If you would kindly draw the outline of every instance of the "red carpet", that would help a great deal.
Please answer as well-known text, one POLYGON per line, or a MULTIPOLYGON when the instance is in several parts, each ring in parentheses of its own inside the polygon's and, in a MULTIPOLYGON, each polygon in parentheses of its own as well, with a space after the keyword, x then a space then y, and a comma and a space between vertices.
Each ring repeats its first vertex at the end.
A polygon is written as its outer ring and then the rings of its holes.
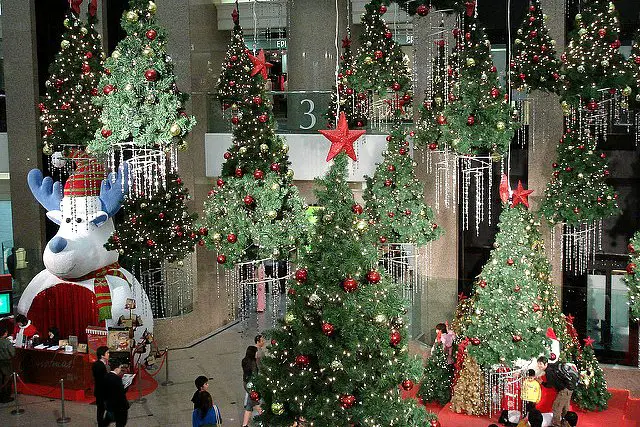
MULTIPOLYGON (((628 390, 624 390, 608 389, 613 395, 609 402, 609 407, 606 411, 598 412, 584 412, 576 409, 579 419, 578 426, 583 427, 640 427, 640 399, 634 399, 630 397, 628 390)), ((486 427, 492 423, 497 423, 498 414, 493 418, 472 416, 457 414, 451 411, 449 404, 442 408, 438 406, 431 405, 427 405, 428 410, 438 413, 438 417, 442 427, 486 427)))
MULTIPOLYGON (((132 401, 137 399, 139 395, 138 386, 138 380, 142 378, 140 385, 140 391, 143 397, 155 391, 158 385, 157 381, 143 369, 141 377, 138 375, 133 383, 129 388, 126 394, 128 400, 132 401)), ((24 383, 18 382, 18 393, 23 394, 32 395, 55 399, 60 399, 60 388, 56 387, 46 386, 29 383, 24 383)), ((79 401, 87 403, 95 403, 95 398, 93 395, 93 390, 81 390, 65 389, 65 400, 74 401, 79 401)))

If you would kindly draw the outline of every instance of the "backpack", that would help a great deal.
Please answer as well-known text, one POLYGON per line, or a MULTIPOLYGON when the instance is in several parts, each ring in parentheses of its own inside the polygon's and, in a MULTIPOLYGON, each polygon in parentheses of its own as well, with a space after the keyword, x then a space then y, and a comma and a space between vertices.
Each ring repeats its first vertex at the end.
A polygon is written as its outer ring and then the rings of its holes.
POLYGON ((578 384, 580 377, 577 368, 574 364, 570 363, 559 363, 558 370, 558 379, 561 385, 565 388, 569 390, 575 390, 578 384))

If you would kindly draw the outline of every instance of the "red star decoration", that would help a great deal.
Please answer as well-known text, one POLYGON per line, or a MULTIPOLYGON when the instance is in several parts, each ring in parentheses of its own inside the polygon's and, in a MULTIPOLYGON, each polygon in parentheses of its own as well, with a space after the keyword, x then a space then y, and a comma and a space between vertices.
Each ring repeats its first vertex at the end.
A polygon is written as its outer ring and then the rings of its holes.
POLYGON ((261 49, 256 57, 250 54, 249 53, 249 57, 253 65, 253 69, 251 71, 250 75, 254 76, 260 72, 262 76, 266 81, 268 73, 268 69, 272 67, 271 63, 266 62, 264 51, 265 50, 261 49))
POLYGON ((592 346, 595 341, 589 336, 583 340, 584 342, 584 346, 592 346))
POLYGON ((232 13, 232 19, 235 25, 236 24, 239 22, 239 15, 238 10, 234 8, 233 12, 232 13))
POLYGON ((512 208, 516 206, 521 203, 527 208, 529 208, 528 196, 534 191, 532 190, 524 190, 521 181, 518 181, 518 185, 516 189, 513 193, 512 203, 511 206, 512 208))
POLYGON ((573 324, 575 317, 570 314, 565 316, 567 323, 572 324, 573 324))
POLYGON ((343 49, 348 48, 350 47, 352 42, 350 38, 347 36, 345 36, 342 40, 342 47, 343 49))
POLYGON ((463 292, 462 294, 462 292, 458 294, 458 301, 462 301, 468 298, 467 297, 463 292))
POLYGON ((327 162, 334 158, 343 150, 344 150, 349 157, 355 161, 357 160, 353 144, 359 137, 366 133, 364 130, 349 130, 346 117, 344 112, 341 111, 336 129, 330 130, 319 130, 319 132, 332 142, 331 146, 326 159, 327 162))

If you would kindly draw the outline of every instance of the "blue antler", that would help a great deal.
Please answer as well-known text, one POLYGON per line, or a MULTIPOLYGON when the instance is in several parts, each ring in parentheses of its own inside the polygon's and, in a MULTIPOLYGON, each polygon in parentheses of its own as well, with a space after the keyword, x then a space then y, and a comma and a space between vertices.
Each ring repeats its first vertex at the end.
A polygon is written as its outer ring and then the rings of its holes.
POLYGON ((128 190, 128 164, 125 162, 118 170, 117 174, 113 172, 109 174, 107 178, 102 182, 100 194, 100 198, 102 206, 102 210, 111 217, 117 213, 121 206, 123 197, 128 190))
POLYGON ((38 202, 48 211, 60 210, 60 205, 63 195, 60 181, 54 182, 51 177, 45 177, 43 180, 43 174, 41 170, 37 169, 32 169, 28 174, 27 180, 30 190, 38 202))

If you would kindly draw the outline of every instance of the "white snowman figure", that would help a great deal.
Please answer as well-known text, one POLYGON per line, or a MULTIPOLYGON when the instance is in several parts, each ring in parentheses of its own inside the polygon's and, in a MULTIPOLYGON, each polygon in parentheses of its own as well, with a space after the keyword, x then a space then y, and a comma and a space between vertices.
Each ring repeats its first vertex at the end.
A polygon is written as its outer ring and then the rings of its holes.
POLYGON ((41 170, 33 169, 28 173, 28 184, 34 196, 47 211, 47 217, 60 226, 58 232, 47 244, 43 254, 43 261, 46 268, 33 278, 19 300, 17 311, 29 318, 42 334, 51 326, 59 327, 61 337, 77 335, 80 342, 86 342, 85 327, 94 325, 115 326, 121 318, 136 317, 142 325, 136 329, 135 337, 138 341, 145 330, 153 331, 153 317, 148 297, 140 284, 132 274, 118 265, 118 251, 107 251, 104 246, 114 229, 112 217, 120 208, 127 180, 122 177, 128 173, 126 168, 110 174, 105 180, 103 168, 85 153, 75 155, 77 167, 65 184, 63 193, 59 181, 54 183, 51 177, 43 178, 41 170), (127 300, 135 300, 136 310, 131 314, 127 300))

